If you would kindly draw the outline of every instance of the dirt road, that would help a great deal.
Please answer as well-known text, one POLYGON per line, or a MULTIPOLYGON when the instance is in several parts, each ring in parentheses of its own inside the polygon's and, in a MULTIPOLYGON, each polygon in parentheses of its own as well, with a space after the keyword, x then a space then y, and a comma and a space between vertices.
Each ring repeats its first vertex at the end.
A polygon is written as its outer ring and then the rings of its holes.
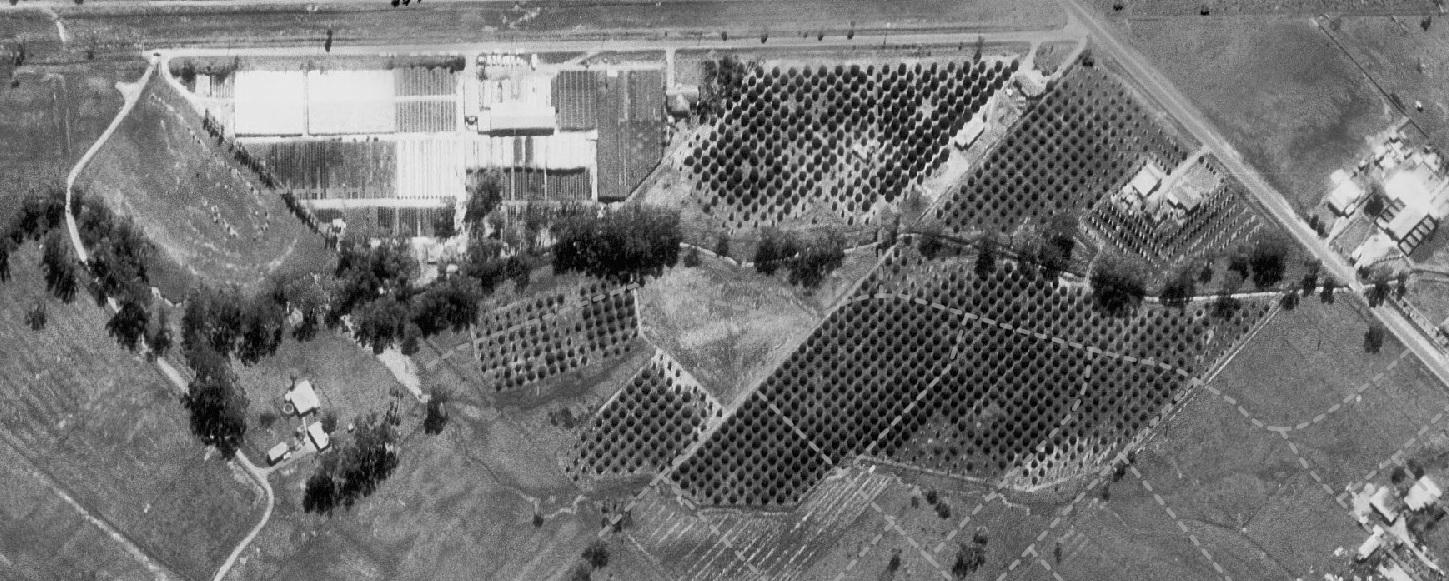
MULTIPOLYGON (((66 214, 67 227, 78 259, 83 263, 88 262, 87 252, 82 242, 71 206, 73 202, 75 181, 89 161, 103 146, 138 102, 142 90, 159 67, 160 59, 153 59, 151 65, 137 82, 130 85, 128 90, 123 90, 124 104, 113 121, 70 171, 67 177, 66 214)), ((253 479, 265 493, 266 505, 261 519, 238 544, 217 571, 214 580, 219 581, 225 577, 240 554, 252 541, 269 520, 275 505, 274 492, 264 473, 257 468, 242 451, 237 451, 233 461, 239 464, 253 479)), ((163 374, 181 394, 186 394, 189 385, 179 372, 164 357, 157 357, 154 362, 163 374)), ((108 298, 109 307, 114 311, 118 309, 114 299, 108 298)))
MULTIPOLYGON (((1347 283, 1356 293, 1364 291, 1355 271, 1341 255, 1331 249, 1296 213, 1287 199, 1246 163, 1237 151, 1166 77, 1156 70, 1144 56, 1118 37, 1115 29, 1101 21, 1077 0, 1061 0, 1075 19, 1089 31, 1097 49, 1114 58, 1154 101, 1170 114, 1209 149, 1275 219, 1304 247, 1312 252, 1339 284, 1347 283)), ((1370 309, 1376 317, 1401 342, 1414 352, 1442 383, 1449 387, 1449 361, 1432 339, 1426 336, 1401 313, 1389 305, 1370 309)))

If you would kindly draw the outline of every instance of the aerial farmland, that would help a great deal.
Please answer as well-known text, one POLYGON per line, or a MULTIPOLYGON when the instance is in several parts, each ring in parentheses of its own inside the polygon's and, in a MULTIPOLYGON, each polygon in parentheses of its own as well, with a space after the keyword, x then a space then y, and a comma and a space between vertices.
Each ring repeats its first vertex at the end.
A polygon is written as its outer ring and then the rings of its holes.
POLYGON ((1406 2, 875 1, 419 2, 282 4, 18 0, 0 8, 0 177, 0 425, 6 510, 0 511, 0 579, 949 579, 1442 579, 1449 564, 1449 498, 1449 271, 1440 268, 1449 186, 1437 92, 1394 56, 1432 54, 1438 10, 1406 2))

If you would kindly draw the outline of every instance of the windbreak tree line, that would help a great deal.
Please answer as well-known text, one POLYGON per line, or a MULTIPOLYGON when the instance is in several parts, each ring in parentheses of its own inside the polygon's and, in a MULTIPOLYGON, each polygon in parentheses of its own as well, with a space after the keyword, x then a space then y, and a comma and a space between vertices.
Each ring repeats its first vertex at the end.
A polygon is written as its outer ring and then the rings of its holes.
POLYGON ((556 272, 581 272, 603 279, 638 281, 648 276, 659 276, 664 268, 674 266, 678 261, 682 239, 679 212, 645 206, 628 206, 595 214, 581 213, 565 217, 553 226, 556 242, 553 249, 553 264, 556 272))
POLYGON ((843 264, 845 253, 845 240, 838 232, 828 231, 804 242, 797 235, 772 228, 764 230, 754 258, 756 271, 770 276, 782 268, 789 269, 788 282, 810 289, 817 288, 827 276, 843 264))

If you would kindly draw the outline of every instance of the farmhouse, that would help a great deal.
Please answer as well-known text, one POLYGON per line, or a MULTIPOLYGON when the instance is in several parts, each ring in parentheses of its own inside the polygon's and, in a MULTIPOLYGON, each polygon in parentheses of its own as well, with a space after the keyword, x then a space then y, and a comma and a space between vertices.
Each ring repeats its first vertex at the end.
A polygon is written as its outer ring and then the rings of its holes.
POLYGON ((1329 209, 1337 215, 1344 216, 1351 214, 1357 207, 1364 196, 1365 191, 1342 170, 1335 170, 1332 175, 1332 180, 1335 185, 1325 201, 1329 209))
POLYGON ((1421 510, 1435 502, 1442 495, 1442 491, 1437 484, 1429 477, 1424 475, 1410 489, 1404 500, 1409 509, 1413 511, 1421 510))
POLYGON ((274 465, 284 460, 289 457, 291 452, 288 444, 284 442, 277 444, 268 450, 267 457, 269 465, 274 465))
POLYGON ((320 422, 314 422, 307 427, 307 433, 310 440, 318 451, 326 450, 330 444, 330 437, 323 428, 320 422))
POLYGON ((310 381, 303 379, 294 382, 293 386, 284 396, 284 400, 292 406, 294 415, 302 416, 314 412, 320 407, 320 401, 310 381))

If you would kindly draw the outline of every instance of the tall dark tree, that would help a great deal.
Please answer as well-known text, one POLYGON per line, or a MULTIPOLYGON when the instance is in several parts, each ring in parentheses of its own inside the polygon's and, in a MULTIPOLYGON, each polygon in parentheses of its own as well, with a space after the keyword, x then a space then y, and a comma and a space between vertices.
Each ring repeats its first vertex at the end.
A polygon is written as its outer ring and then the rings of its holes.
POLYGON ((797 258, 792 262, 789 280, 792 284, 798 284, 808 289, 817 288, 828 274, 839 268, 843 264, 845 243, 844 238, 834 231, 829 231, 806 244, 801 250, 797 258))
POLYGON ((1124 257, 1103 255, 1089 277, 1094 306, 1100 311, 1111 316, 1124 316, 1134 311, 1144 298, 1146 293, 1142 274, 1137 266, 1124 257))
POLYGON ((366 303, 352 313, 353 331, 358 341, 378 354, 395 345, 404 338, 409 313, 408 306, 395 298, 387 297, 366 303))
POLYGON ((9 259, 11 253, 15 248, 15 244, 8 235, 0 234, 0 282, 5 282, 9 280, 11 276, 9 259))
POLYGON ((25 317, 26 324, 34 331, 40 331, 46 326, 48 319, 47 311, 43 300, 37 300, 33 306, 27 310, 25 317))
POLYGON ((1289 248, 1287 241, 1274 237, 1260 240, 1253 249, 1249 258, 1250 266, 1252 271, 1251 276, 1255 286, 1260 289, 1275 286, 1282 280, 1289 248))
POLYGON ((563 217, 553 225, 556 239, 553 256, 553 265, 556 272, 580 271, 600 278, 636 280, 661 274, 664 268, 674 266, 678 261, 682 239, 679 212, 675 210, 645 206, 632 206, 595 214, 585 212, 563 217))
POLYGON ((1326 277, 1321 284, 1320 297, 1321 302, 1327 304, 1332 304, 1335 300, 1335 296, 1334 292, 1336 283, 1332 277, 1326 277))
POLYGON ((306 481, 303 500, 303 507, 305 512, 329 515, 338 503, 338 492, 336 483, 329 474, 315 473, 306 481))
POLYGON ((983 238, 978 246, 973 271, 975 275, 978 279, 985 280, 995 271, 996 267, 997 255, 995 242, 988 238, 983 238))
POLYGON ((207 445, 215 446, 224 458, 231 458, 242 444, 246 429, 245 414, 248 404, 245 394, 237 385, 237 380, 224 357, 203 344, 189 351, 187 359, 196 374, 190 385, 188 392, 183 398, 183 403, 190 412, 190 423, 192 431, 207 445))
POLYGON ((464 215, 464 222, 476 226, 502 203, 502 182, 501 175, 495 171, 477 172, 472 175, 469 189, 469 196, 464 215))
POLYGON ((105 325, 107 332, 123 346, 134 353, 145 335, 150 316, 144 305, 132 300, 125 300, 120 303, 119 311, 115 312, 105 325))
POLYGON ((426 412, 423 424, 425 433, 434 435, 441 433, 448 421, 449 416, 446 404, 451 400, 451 394, 445 390, 438 390, 433 392, 426 406, 426 412))
POLYGON ((1385 333, 1385 328, 1380 324, 1374 322, 1365 333, 1364 338, 1364 350, 1369 353, 1379 353, 1384 343, 1385 333))
POLYGON ((163 306, 159 306, 156 311, 156 315, 148 332, 146 342, 154 357, 165 357, 169 352, 173 343, 167 308, 163 306))
POLYGON ((79 286, 75 259, 70 252, 69 243, 60 230, 53 230, 46 238, 41 262, 48 291, 67 303, 73 301, 79 286))
POLYGON ((714 249, 714 253, 721 258, 730 257, 730 240, 728 235, 721 233, 718 238, 714 249))
POLYGON ((1184 308, 1196 292, 1195 281, 1190 272, 1183 272, 1164 285, 1159 297, 1163 305, 1180 308, 1184 308))
POLYGON ((435 283, 412 298, 411 304, 412 308, 411 320, 418 328, 422 336, 430 336, 445 330, 462 331, 475 322, 479 313, 479 304, 485 294, 478 280, 465 276, 451 276, 446 279, 435 283))
POLYGON ((286 324, 286 314, 282 307, 269 296, 258 296, 247 301, 243 315, 242 330, 237 348, 237 357, 244 364, 249 365, 257 363, 263 358, 274 354, 280 346, 286 324))
POLYGON ((772 275, 782 266, 787 267, 794 260, 801 250, 801 245, 798 239, 793 234, 773 228, 767 228, 761 232, 761 239, 757 247, 753 262, 757 271, 766 275, 772 275))

